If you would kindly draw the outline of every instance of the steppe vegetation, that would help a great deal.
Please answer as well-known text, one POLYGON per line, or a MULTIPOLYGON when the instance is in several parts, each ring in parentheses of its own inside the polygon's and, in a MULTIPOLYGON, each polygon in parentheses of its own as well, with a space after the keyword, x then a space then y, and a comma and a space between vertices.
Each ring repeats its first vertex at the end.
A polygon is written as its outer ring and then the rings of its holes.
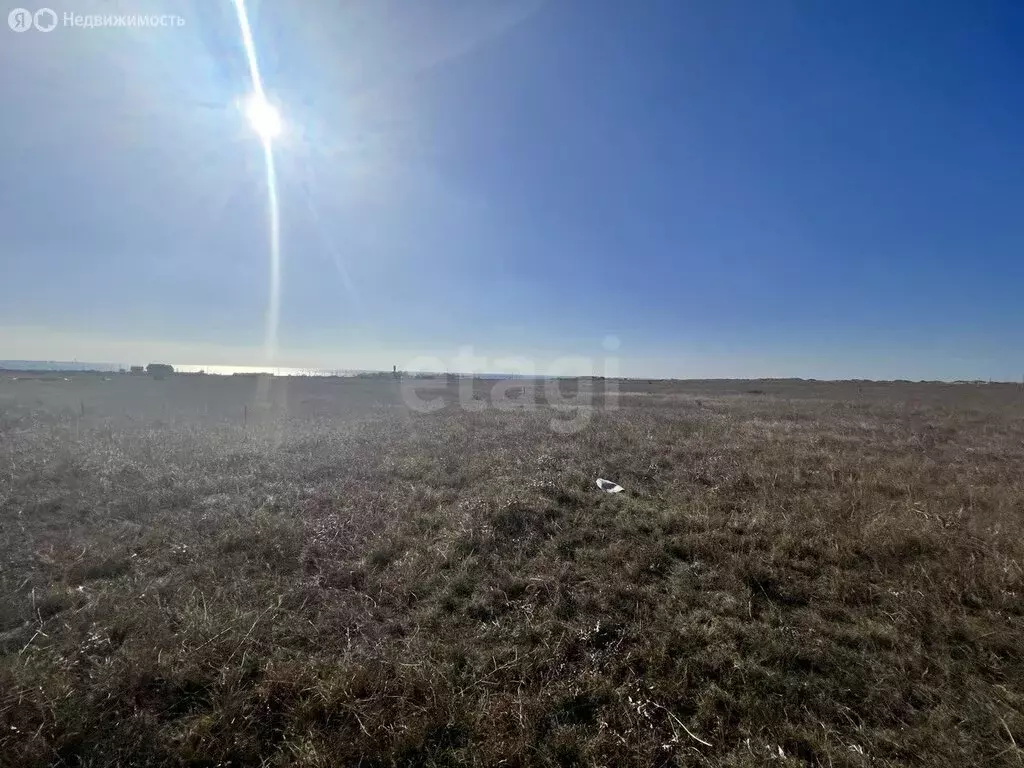
POLYGON ((397 380, 94 376, 0 378, 0 765, 278 766, 605 765, 779 766, 1024 765, 1024 396, 1020 386, 797 382, 620 382, 615 395, 600 381, 586 413, 554 409, 533 382, 499 405, 490 402, 494 382, 478 381, 467 408, 450 382, 443 407, 428 413, 409 409, 397 380), (597 490, 595 478, 610 478, 627 490, 614 496, 597 490), (552 428, 574 417, 579 429, 552 428))

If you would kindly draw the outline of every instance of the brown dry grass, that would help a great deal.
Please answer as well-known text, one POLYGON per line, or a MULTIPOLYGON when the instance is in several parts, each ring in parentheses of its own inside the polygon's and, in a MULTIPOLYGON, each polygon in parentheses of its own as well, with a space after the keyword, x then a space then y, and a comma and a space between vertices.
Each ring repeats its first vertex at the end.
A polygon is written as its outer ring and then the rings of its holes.
MULTIPOLYGON (((567 436, 552 429, 550 408, 408 410, 391 379, 375 381, 102 378, 81 376, 70 382, 0 381, 0 763, 7 765, 695 765, 751 766, 1024 765, 1024 577, 1022 573, 1024 394, 1016 387, 794 382, 623 382, 619 397, 598 397, 584 430, 567 436), (628 493, 605 495, 593 486, 598 475, 620 482, 628 493)), ((478 406, 491 386, 478 383, 478 406)))

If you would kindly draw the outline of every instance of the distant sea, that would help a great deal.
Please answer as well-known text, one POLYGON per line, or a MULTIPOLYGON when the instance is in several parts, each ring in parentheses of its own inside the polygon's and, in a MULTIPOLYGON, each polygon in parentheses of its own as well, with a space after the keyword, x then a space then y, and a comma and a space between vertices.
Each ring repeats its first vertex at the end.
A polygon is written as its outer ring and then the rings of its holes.
MULTIPOLYGON (((268 373, 278 376, 321 376, 352 377, 361 375, 391 372, 366 369, 338 369, 261 366, 240 366, 177 364, 172 363, 176 372, 223 375, 268 373)), ((126 364, 103 362, 11 360, 0 360, 0 370, 27 371, 70 371, 93 372, 117 372, 121 370, 129 371, 130 365, 126 364)), ((492 379, 546 378, 500 373, 475 373, 475 378, 492 379)), ((446 375, 441 372, 419 372, 415 375, 446 375)))
MULTIPOLYGON (((201 372, 218 375, 269 373, 281 376, 352 376, 374 372, 361 370, 281 367, 267 366, 231 366, 217 365, 209 366, 185 364, 172 364, 176 372, 197 373, 201 372)), ((121 370, 129 370, 130 364, 102 362, 10 360, 0 360, 0 370, 35 371, 117 372, 121 370)))

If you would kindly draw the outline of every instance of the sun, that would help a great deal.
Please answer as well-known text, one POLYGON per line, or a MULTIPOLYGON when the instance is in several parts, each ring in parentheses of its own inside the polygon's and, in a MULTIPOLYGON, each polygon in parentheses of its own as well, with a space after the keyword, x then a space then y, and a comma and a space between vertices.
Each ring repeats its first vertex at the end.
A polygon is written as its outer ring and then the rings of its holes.
POLYGON ((279 136, 282 130, 282 122, 277 109, 261 94, 257 93, 252 95, 245 101, 244 111, 253 130, 265 141, 269 141, 279 136))

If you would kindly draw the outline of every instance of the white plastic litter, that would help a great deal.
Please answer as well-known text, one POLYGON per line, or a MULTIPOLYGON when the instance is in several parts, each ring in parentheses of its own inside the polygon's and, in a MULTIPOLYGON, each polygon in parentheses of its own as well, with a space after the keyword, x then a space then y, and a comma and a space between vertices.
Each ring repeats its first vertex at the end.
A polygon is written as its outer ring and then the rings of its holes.
POLYGON ((596 482, 598 488, 609 493, 619 493, 624 491, 624 488, 614 482, 604 479, 598 478, 596 482))

